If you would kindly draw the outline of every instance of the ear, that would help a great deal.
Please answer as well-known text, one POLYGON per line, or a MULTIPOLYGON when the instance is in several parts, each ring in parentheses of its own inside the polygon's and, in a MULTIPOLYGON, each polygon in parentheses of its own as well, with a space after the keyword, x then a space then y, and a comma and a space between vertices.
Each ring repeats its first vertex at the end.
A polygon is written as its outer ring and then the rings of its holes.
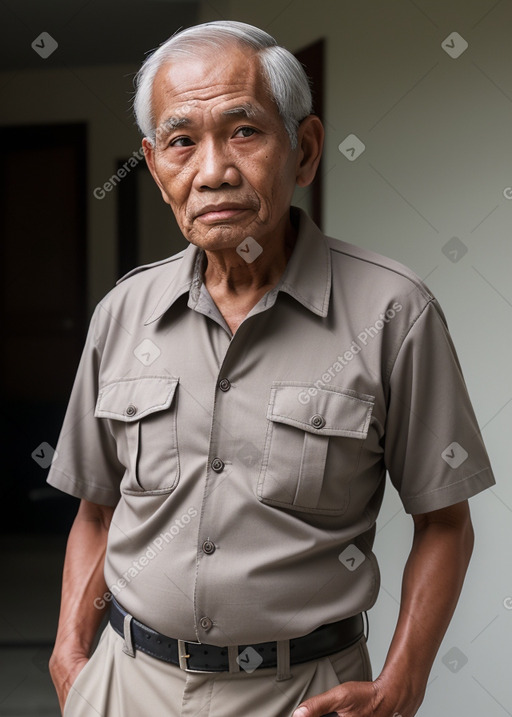
POLYGON ((297 134, 298 144, 298 156, 296 170, 296 183, 301 187, 306 187, 313 181, 321 158, 324 138, 324 130, 321 120, 315 115, 309 115, 300 123, 297 134))
POLYGON ((163 201, 170 205, 170 201, 158 176, 155 163, 155 147, 151 140, 146 137, 142 140, 142 144, 147 165, 155 182, 161 190, 163 201))

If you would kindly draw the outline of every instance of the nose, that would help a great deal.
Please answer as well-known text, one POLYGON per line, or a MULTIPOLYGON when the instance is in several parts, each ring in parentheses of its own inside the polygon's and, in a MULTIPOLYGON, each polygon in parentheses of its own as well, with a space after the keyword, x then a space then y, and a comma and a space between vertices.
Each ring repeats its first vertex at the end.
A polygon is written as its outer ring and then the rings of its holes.
POLYGON ((196 173, 194 180, 194 185, 197 190, 207 190, 216 189, 226 186, 238 186, 241 181, 240 173, 236 166, 225 144, 216 141, 212 138, 203 142, 196 152, 196 160, 197 164, 196 173))

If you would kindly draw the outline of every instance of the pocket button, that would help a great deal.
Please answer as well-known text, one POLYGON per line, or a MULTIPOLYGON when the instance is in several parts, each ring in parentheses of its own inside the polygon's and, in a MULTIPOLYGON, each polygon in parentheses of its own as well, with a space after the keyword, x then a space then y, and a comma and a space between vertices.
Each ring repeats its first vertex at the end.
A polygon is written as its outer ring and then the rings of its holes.
POLYGON ((324 427, 326 422, 324 417, 320 414, 316 414, 311 417, 310 422, 313 427, 317 429, 320 429, 324 427))
POLYGON ((125 412, 127 416, 132 417, 137 413, 137 407, 132 404, 129 404, 125 412))

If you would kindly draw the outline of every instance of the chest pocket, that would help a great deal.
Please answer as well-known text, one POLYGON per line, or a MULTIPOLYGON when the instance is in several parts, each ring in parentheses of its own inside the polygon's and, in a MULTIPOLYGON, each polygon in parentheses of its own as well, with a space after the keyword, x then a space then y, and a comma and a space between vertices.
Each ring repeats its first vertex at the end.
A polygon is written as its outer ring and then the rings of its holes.
POLYGON ((176 420, 178 378, 167 376, 151 376, 118 380, 103 386, 98 395, 95 416, 109 421, 110 430, 116 441, 119 461, 127 468, 120 488, 124 493, 145 495, 167 493, 175 489, 179 481, 180 472, 176 420))
POLYGON ((367 436, 375 397, 346 389, 331 387, 318 389, 311 384, 293 383, 273 383, 267 414, 268 425, 261 471, 257 490, 259 499, 265 503, 298 511, 320 514, 341 515, 346 511, 350 495, 350 481, 356 472, 364 442, 367 436))

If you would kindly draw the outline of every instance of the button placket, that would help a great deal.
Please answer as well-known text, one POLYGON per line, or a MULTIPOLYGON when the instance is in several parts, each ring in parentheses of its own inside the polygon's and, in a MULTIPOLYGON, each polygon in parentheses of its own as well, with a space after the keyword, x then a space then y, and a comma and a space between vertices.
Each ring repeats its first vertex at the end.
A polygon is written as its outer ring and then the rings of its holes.
POLYGON ((212 460, 211 465, 212 470, 218 473, 222 472, 225 466, 224 462, 219 458, 217 457, 212 460))
POLYGON ((207 616, 203 616, 200 620, 200 627, 206 631, 209 631, 213 625, 213 624, 212 620, 208 617, 207 616))
MULTIPOLYGON (((201 550, 205 556, 211 556, 216 552, 217 547, 213 540, 207 537, 201 544, 201 550)), ((225 462, 218 456, 214 456, 210 461, 210 469, 217 474, 221 474, 225 467, 225 462)), ((217 377, 217 389, 223 393, 226 393, 230 391, 232 387, 230 380, 225 376, 221 378, 217 377)), ((199 628, 206 632, 210 631, 213 626, 213 620, 209 617, 205 615, 199 618, 199 628)), ((212 428, 212 437, 219 427, 214 421, 212 428)))

